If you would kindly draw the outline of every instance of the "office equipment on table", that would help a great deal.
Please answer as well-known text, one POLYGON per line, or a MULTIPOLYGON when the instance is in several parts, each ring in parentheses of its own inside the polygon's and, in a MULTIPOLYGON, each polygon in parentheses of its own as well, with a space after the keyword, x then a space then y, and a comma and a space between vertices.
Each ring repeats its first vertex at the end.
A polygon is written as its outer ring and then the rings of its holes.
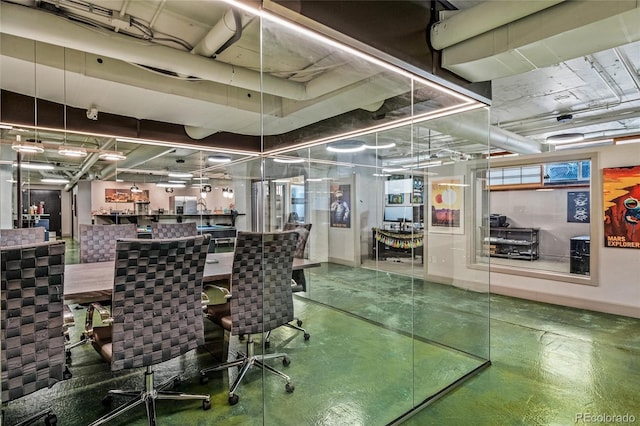
POLYGON ((577 236, 570 239, 570 272, 575 274, 590 275, 590 236, 577 236))
POLYGON ((231 281, 230 316, 221 319, 221 325, 233 335, 246 335, 246 353, 238 353, 236 360, 201 370, 201 383, 208 383, 208 372, 224 370, 233 367, 241 368, 237 377, 230 388, 228 402, 232 405, 236 404, 239 400, 236 390, 250 368, 256 366, 279 376, 286 380, 285 390, 290 393, 295 389, 289 376, 264 363, 268 360, 281 358, 284 366, 289 366, 290 358, 284 353, 255 355, 252 335, 264 333, 293 320, 293 303, 291 285, 291 275, 293 267, 293 259, 298 232, 260 233, 238 232, 233 261, 233 270, 231 281))
MULTIPOLYGON (((143 390, 111 390, 102 402, 110 402, 114 395, 128 396, 133 398, 91 424, 92 426, 102 424, 141 404, 145 405, 149 424, 156 424, 155 401, 164 399, 177 400, 197 399, 202 401, 202 407, 206 410, 211 407, 210 395, 185 394, 166 390, 179 380, 179 376, 173 376, 156 385, 154 381, 154 365, 180 356, 204 344, 204 326, 202 320, 202 282, 209 241, 209 236, 196 236, 180 239, 138 239, 117 241, 112 299, 112 320, 110 326, 94 328, 93 347, 110 363, 112 372, 134 368, 145 367, 143 390)), ((90 311, 96 308, 93 304, 90 311)))
MULTIPOLYGON (((63 334, 63 296, 65 257, 65 241, 54 241, 25 245, 3 247, 1 251, 1 302, 2 346, 1 361, 2 403, 5 404, 71 377, 66 365, 65 348, 65 338, 63 334)), ((57 418, 49 407, 35 414, 20 424, 28 424, 44 416, 46 425, 57 424, 57 418)))

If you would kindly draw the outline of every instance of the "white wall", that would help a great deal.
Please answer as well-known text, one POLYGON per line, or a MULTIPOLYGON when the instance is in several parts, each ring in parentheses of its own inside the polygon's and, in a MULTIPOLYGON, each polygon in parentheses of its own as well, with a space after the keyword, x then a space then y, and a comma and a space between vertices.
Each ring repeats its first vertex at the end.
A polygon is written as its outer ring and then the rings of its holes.
MULTIPOLYGON (((596 235, 592 235, 591 246, 599 245, 599 257, 592 257, 592 263, 596 265, 595 286, 574 284, 548 279, 541 279, 522 277, 515 279, 513 275, 491 273, 491 285, 494 292, 528 297, 543 301, 637 317, 640 317, 640 280, 637 275, 640 268, 640 250, 619 248, 604 248, 603 207, 592 202, 592 221, 597 224, 596 235)), ((602 193, 602 168, 640 165, 640 144, 603 147, 597 150, 599 154, 599 170, 592 170, 592 188, 594 192, 602 193)))
MULTIPOLYGON (((617 248, 605 248, 603 242, 602 168, 640 165, 640 144, 627 145, 602 147, 598 149, 575 151, 576 154, 597 152, 597 164, 592 171, 592 180, 591 219, 594 230, 591 236, 592 258, 592 285, 567 282, 560 276, 556 279, 550 273, 543 277, 520 275, 491 271, 489 280, 491 292, 545 302, 636 317, 640 317, 640 280, 637 275, 640 268, 640 250, 617 248)), ((479 290, 486 289, 487 269, 472 264, 468 257, 475 249, 471 244, 471 235, 476 232, 468 221, 464 235, 428 234, 426 246, 425 277, 436 281, 479 290)), ((470 197, 465 197, 466 206, 472 205, 470 197)), ((465 218, 470 220, 471 213, 467 211, 465 218)), ((561 204, 566 205, 566 197, 561 204)), ((526 225, 516 221, 517 225, 526 225)), ((545 161, 553 158, 552 154, 545 161)), ((497 212, 495 205, 491 208, 497 212)))

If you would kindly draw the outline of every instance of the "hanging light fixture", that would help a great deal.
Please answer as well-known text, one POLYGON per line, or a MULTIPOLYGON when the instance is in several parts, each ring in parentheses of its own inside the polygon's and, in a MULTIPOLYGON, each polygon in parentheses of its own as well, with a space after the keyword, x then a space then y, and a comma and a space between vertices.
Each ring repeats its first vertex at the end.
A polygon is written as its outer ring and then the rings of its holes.
POLYGON ((16 135, 16 141, 12 145, 12 149, 17 152, 24 153, 35 154, 44 152, 44 148, 40 145, 36 143, 32 142, 21 142, 21 135, 16 135))
POLYGON ((64 145, 59 148, 58 151, 59 154, 65 156, 78 158, 82 158, 87 156, 87 150, 83 148, 79 147, 72 147, 64 145))
POLYGON ((132 187, 131 185, 130 191, 133 193, 139 193, 143 191, 134 183, 132 187))
POLYGON ((232 160, 230 156, 224 155, 210 155, 212 156, 208 156, 207 161, 215 163, 224 163, 229 162, 232 160))
POLYGON ((127 158, 122 152, 112 151, 106 151, 101 153, 98 157, 103 160, 112 161, 117 161, 124 160, 127 158))

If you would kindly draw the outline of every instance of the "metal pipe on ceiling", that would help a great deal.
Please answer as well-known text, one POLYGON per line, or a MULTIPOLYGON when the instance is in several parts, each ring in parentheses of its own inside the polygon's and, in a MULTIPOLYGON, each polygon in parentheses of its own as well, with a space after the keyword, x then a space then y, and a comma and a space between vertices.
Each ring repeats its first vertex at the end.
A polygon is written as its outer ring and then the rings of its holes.
POLYGON ((437 22, 430 28, 431 44, 435 49, 440 50, 469 39, 486 32, 500 27, 560 3, 565 0, 540 0, 536 1, 520 1, 516 2, 498 1, 486 1, 470 8, 452 13, 451 16, 437 22))

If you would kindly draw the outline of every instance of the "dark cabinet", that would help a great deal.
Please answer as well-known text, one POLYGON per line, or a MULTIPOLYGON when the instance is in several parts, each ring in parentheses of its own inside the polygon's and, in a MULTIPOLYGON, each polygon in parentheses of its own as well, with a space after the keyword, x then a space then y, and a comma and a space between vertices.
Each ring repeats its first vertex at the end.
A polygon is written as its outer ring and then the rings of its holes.
POLYGON ((590 236, 578 236, 570 239, 570 272, 575 274, 590 275, 590 236))

